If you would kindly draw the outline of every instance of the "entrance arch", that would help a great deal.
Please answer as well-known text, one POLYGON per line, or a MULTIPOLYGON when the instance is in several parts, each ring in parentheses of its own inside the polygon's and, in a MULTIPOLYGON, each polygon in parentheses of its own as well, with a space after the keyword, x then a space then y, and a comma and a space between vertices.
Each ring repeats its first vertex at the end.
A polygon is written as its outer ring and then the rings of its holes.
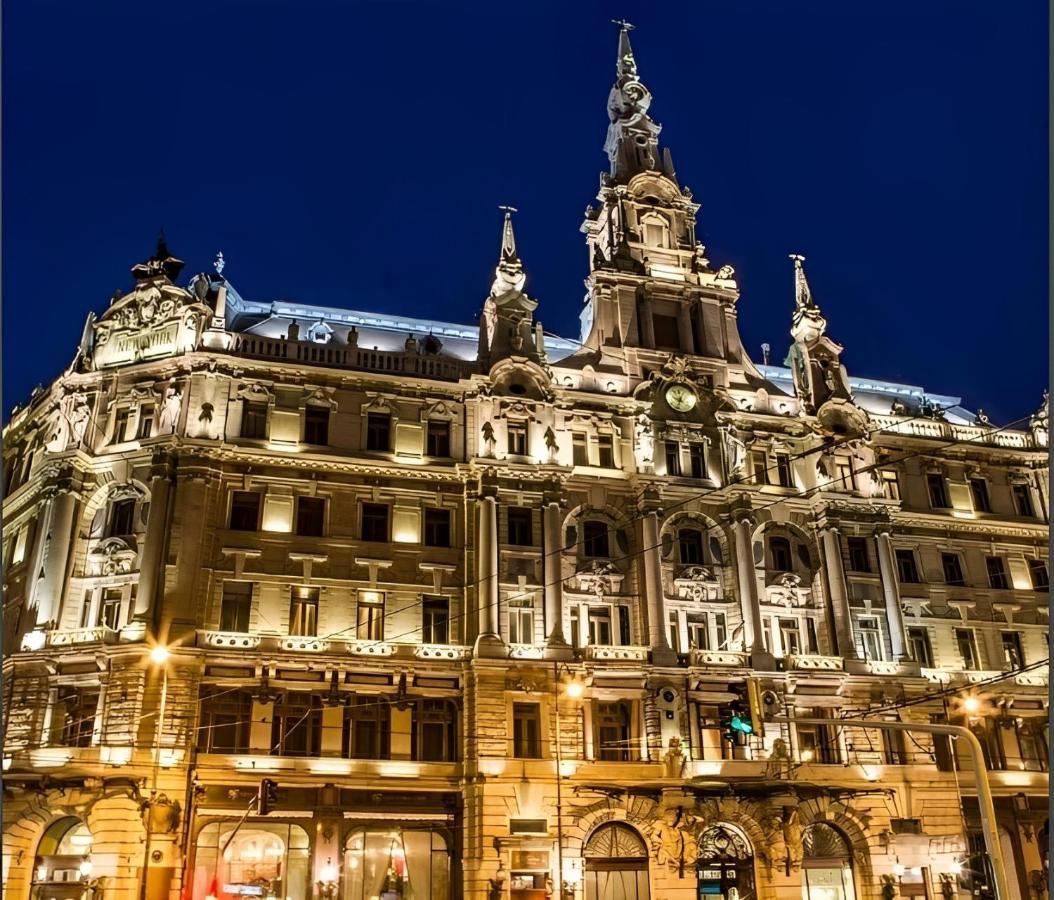
POLYGON ((80 900, 84 893, 86 879, 91 875, 90 862, 92 836, 85 822, 74 816, 68 816, 55 821, 45 830, 40 839, 34 863, 33 881, 34 889, 33 896, 39 900, 80 900))
POLYGON ((753 900, 755 893, 754 860, 753 848, 744 834, 735 826, 725 823, 719 823, 703 830, 699 838, 699 855, 697 863, 697 895, 700 900, 753 900))
POLYGON ((855 900, 854 874, 852 868, 852 855, 848 840, 842 833, 829 824, 821 822, 808 826, 802 833, 803 859, 802 900, 855 900))
POLYGON ((585 900, 649 900, 648 852, 645 842, 639 833, 630 826, 620 822, 609 822, 596 828, 586 841, 583 849, 585 886, 585 900))

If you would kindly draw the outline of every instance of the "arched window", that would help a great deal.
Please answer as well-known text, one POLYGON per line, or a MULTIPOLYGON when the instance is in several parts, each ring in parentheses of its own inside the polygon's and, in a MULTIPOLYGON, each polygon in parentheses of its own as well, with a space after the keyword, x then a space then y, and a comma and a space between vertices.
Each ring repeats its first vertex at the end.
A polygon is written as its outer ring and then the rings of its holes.
POLYGON ((648 852, 645 844, 638 832, 629 826, 621 823, 608 823, 598 827, 587 840, 583 849, 585 876, 585 900, 648 900, 649 894, 648 869, 648 852))
POLYGON ((221 900, 233 900, 244 895, 287 897, 293 900, 308 900, 312 895, 310 880, 310 842, 307 832, 299 825, 277 822, 247 822, 238 829, 236 820, 206 825, 199 833, 196 847, 192 900, 203 900, 210 895, 221 900), (218 852, 231 839, 221 860, 218 852))
POLYGON ((33 881, 38 887, 33 896, 49 897, 58 900, 80 898, 84 889, 83 878, 90 874, 90 860, 92 836, 87 826, 80 818, 66 817, 53 822, 45 831, 38 844, 33 881))
POLYGON ((843 834, 827 823, 817 823, 807 827, 802 834, 803 850, 803 875, 802 884, 803 900, 854 900, 855 895, 852 868, 852 854, 848 843, 843 834))
POLYGON ((369 900, 376 897, 411 898, 418 900, 447 900, 450 896, 450 854, 444 834, 434 830, 388 829, 356 829, 349 834, 345 846, 342 900, 369 900))
POLYGON ((710 827, 703 831, 699 839, 699 854, 697 864, 698 896, 710 896, 724 900, 752 900, 754 891, 753 850, 745 836, 734 826, 722 823, 710 827))

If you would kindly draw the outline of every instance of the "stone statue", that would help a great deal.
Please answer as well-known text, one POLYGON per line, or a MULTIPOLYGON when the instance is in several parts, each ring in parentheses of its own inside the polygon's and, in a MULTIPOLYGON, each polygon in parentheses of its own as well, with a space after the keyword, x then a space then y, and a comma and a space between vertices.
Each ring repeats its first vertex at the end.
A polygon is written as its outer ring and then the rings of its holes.
POLYGON ((978 408, 975 418, 974 424, 983 427, 992 427, 989 418, 984 412, 983 408, 978 408))
POLYGON ((680 778, 684 776, 686 766, 688 761, 682 749, 680 737, 674 736, 670 738, 669 747, 663 758, 666 777, 673 778, 680 778))
POLYGON ((722 280, 731 279, 734 275, 735 270, 732 266, 727 264, 720 267, 717 273, 717 278, 722 280))
POLYGON ((84 397, 79 396, 73 400, 73 409, 70 417, 71 423, 71 428, 74 446, 80 447, 83 442, 86 431, 90 418, 90 412, 88 402, 84 397))
POLYGON ((799 812, 796 807, 784 807, 782 822, 782 833, 786 850, 788 864, 795 868, 800 867, 804 854, 802 835, 802 829, 798 823, 799 812))
POLYGON ((544 435, 544 440, 551 460, 555 460, 559 451, 559 447, 556 440, 556 435, 551 426, 546 428, 544 435))
POLYGON ((178 387, 173 384, 167 388, 160 413, 158 426, 160 433, 174 434, 178 423, 181 409, 182 395, 178 387))
POLYGON ((483 423, 481 430, 484 451, 483 455, 487 457, 493 457, 496 444, 496 439, 493 424, 488 420, 483 423))
POLYGON ((791 763, 791 758, 787 744, 782 738, 778 738, 773 741, 772 749, 769 755, 765 773, 767 778, 783 778, 789 775, 791 763))
POLYGON ((733 435, 730 430, 724 432, 727 465, 730 478, 742 477, 745 473, 747 458, 747 451, 745 443, 733 435))
POLYGON ((907 414, 907 409, 904 403, 898 399, 892 401, 890 412, 891 415, 902 416, 907 414))
POLYGON ((641 414, 636 421, 635 431, 638 465, 642 468, 653 465, 654 459, 654 437, 650 419, 645 414, 641 414))

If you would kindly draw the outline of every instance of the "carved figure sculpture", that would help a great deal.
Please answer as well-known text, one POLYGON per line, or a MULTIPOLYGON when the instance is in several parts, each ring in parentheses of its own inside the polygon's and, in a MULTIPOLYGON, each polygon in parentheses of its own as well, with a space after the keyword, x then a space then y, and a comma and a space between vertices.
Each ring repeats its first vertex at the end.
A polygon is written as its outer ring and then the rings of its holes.
POLYGON ((181 409, 182 395, 177 386, 171 384, 166 390, 166 394, 162 406, 159 419, 159 432, 173 434, 178 424, 181 409))
POLYGON ((487 457, 493 457, 496 444, 496 439, 493 424, 488 420, 483 423, 481 430, 484 451, 483 455, 487 457))

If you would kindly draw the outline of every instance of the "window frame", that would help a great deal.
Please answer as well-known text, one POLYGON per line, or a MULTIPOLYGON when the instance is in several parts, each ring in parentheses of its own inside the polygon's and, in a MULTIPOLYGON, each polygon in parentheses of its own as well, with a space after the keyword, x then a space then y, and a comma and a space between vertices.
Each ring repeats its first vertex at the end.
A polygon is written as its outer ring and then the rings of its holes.
POLYGON ((1005 557, 997 555, 985 555, 986 567, 989 588, 993 590, 1009 590, 1011 586, 1007 569, 1005 557))
POLYGON ((444 419, 429 419, 426 425, 426 455, 437 459, 451 457, 451 421, 444 419))
POLYGON ((583 557, 594 559, 610 559, 610 527, 607 522, 597 519, 588 519, 582 521, 582 532, 581 553, 583 557))
POLYGON ((898 584, 918 584, 922 583, 921 575, 915 551, 910 548, 894 548, 894 554, 897 570, 898 584))
POLYGON ((391 535, 391 508, 389 504, 369 501, 362 501, 360 505, 359 524, 360 540, 373 543, 389 543, 391 535), (382 517, 378 511, 383 510, 384 535, 380 537, 372 535, 379 534, 375 531, 381 521, 382 517), (373 523, 367 529, 367 521, 373 523))
POLYGON ((242 416, 239 431, 239 437, 247 439, 259 439, 266 440, 268 436, 269 414, 269 403, 245 398, 242 402, 242 416), (249 428, 250 422, 253 427, 249 428))
POLYGON ((857 573, 872 573, 867 537, 851 535, 846 538, 846 544, 848 564, 848 570, 857 573))
POLYGON ((447 507, 426 507, 423 512, 422 535, 422 544, 427 547, 436 548, 451 548, 453 539, 453 534, 451 510, 447 507))
POLYGON ((946 478, 942 473, 930 472, 926 472, 926 480, 930 509, 947 509, 951 508, 950 504, 946 478))
POLYGON ((304 409, 303 442, 311 446, 329 446, 329 432, 331 413, 330 407, 317 404, 307 404, 304 409))
POLYGON ((391 451, 392 419, 391 413, 387 412, 372 411, 366 413, 366 434, 365 449, 370 452, 379 452, 386 453, 391 451))
MULTIPOLYGON (((260 491, 232 490, 228 515, 228 531, 259 532, 263 505, 263 495, 260 491), (235 524, 235 511, 240 499, 244 499, 250 496, 255 497, 255 521, 252 527, 247 527, 235 524)), ((247 517, 248 513, 248 503, 242 511, 247 517)))
POLYGON ((535 546, 533 530, 533 511, 530 507, 510 506, 506 511, 507 542, 510 546, 525 547, 531 547, 535 546))
POLYGON ((987 479, 980 477, 972 477, 969 479, 972 501, 975 512, 992 513, 987 479))
POLYGON ((291 637, 303 637, 314 638, 318 637, 321 592, 319 587, 308 585, 292 585, 290 589, 290 602, 287 634, 291 637))
POLYGON ((254 582, 235 579, 224 579, 221 588, 219 626, 220 632, 242 634, 249 633, 251 626, 254 582), (240 623, 244 615, 244 628, 236 628, 227 627, 233 618, 235 626, 240 623), (234 606, 233 615, 228 615, 228 609, 234 606), (237 591, 233 590, 237 586, 237 591))
POLYGON ((327 505, 326 498, 322 497, 305 495, 298 495, 296 499, 296 508, 294 528, 296 536, 311 537, 325 537, 327 505), (305 507, 309 510, 315 507, 317 511, 309 514, 304 514, 305 507), (315 529, 313 519, 317 514, 317 530, 315 529))
POLYGON ((965 572, 963 567, 961 554, 955 551, 940 551, 942 571, 945 584, 949 586, 953 586, 962 587, 966 586, 965 572), (955 574, 949 570, 954 567, 958 574, 957 578, 948 576, 955 574))
POLYGON ((450 604, 450 598, 439 595, 429 595, 422 598, 422 643, 434 645, 448 645, 452 643, 450 604))
POLYGON ((542 749, 541 703, 516 700, 512 704, 512 757, 519 759, 543 759, 542 749))

